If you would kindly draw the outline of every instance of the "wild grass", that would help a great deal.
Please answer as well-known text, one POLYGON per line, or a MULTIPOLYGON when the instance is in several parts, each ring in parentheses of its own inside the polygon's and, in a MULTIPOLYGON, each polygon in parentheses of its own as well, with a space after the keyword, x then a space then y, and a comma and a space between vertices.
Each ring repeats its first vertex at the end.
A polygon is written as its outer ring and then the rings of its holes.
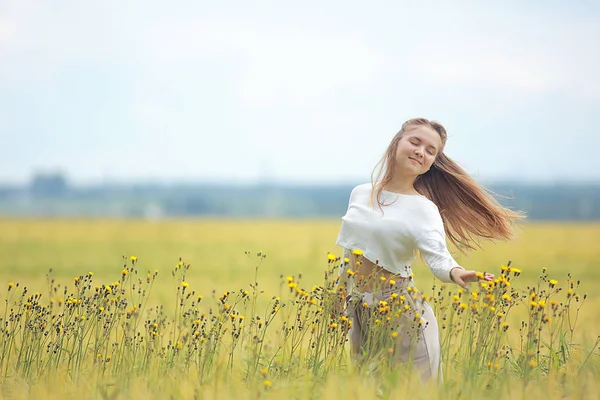
POLYGON ((502 245, 515 247, 504 262, 491 263, 495 251, 484 249, 478 261, 457 258, 465 266, 497 274, 492 284, 471 284, 468 291, 433 281, 424 267, 417 269, 417 288, 410 295, 426 298, 433 306, 440 326, 445 383, 424 385, 408 367, 387 364, 385 353, 393 350, 393 320, 408 316, 401 296, 374 307, 372 326, 380 342, 373 345, 375 368, 358 365, 348 357, 346 336, 352 322, 333 308, 339 289, 336 283, 339 260, 333 247, 336 224, 328 222, 276 221, 206 221, 149 223, 136 221, 5 221, 0 232, 0 258, 5 282, 0 292, 2 304, 0 330, 0 371, 4 397, 29 397, 43 391, 47 398, 69 395, 103 398, 114 397, 278 398, 284 396, 295 398, 345 397, 350 398, 518 398, 533 395, 591 397, 598 386, 598 328, 593 309, 598 303, 592 290, 599 253, 585 235, 600 231, 596 225, 527 225, 516 242, 502 245), (179 253, 166 269, 147 255, 156 254, 159 260, 168 259, 171 252, 179 253), (545 253, 537 266, 537 250, 564 256, 554 263, 545 253), (183 252, 199 258, 191 265, 176 257, 183 252), (119 263, 116 253, 120 247, 134 249, 119 263), (555 247, 538 248, 534 232, 555 247))

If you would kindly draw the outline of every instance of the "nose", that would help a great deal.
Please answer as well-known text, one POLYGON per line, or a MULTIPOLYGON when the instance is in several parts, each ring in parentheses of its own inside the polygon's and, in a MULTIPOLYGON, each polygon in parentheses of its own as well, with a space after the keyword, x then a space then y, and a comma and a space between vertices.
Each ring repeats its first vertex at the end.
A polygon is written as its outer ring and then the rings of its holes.
POLYGON ((418 157, 422 157, 423 156, 423 152, 422 152, 420 147, 417 147, 414 152, 418 157))

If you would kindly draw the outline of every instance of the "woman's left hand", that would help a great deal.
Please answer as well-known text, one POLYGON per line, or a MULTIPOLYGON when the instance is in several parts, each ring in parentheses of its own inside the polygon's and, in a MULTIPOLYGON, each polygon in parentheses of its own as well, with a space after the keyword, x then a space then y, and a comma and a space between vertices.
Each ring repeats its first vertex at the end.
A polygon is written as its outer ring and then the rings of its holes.
POLYGON ((472 270, 467 270, 460 268, 453 268, 450 273, 451 279, 457 284, 467 290, 467 284, 470 282, 474 282, 480 280, 491 281, 494 279, 494 275, 490 273, 483 273, 472 270))

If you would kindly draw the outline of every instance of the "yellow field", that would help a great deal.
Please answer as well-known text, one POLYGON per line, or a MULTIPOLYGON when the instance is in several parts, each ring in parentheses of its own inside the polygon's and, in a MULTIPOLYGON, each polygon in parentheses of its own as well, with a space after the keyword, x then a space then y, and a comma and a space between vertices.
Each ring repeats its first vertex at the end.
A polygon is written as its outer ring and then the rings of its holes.
MULTIPOLYGON (((347 378, 351 367, 341 360, 339 371, 334 366, 325 374, 312 375, 304 373, 291 376, 283 370, 273 370, 259 358, 260 370, 268 369, 246 380, 248 368, 239 365, 228 369, 216 363, 205 383, 200 383, 197 367, 184 370, 166 367, 160 363, 141 374, 136 360, 120 363, 130 369, 99 368, 96 360, 86 358, 78 365, 80 376, 75 376, 73 365, 57 365, 56 373, 49 367, 43 375, 34 375, 35 366, 15 367, 6 359, 0 371, 3 378, 1 395, 7 397, 28 397, 43 393, 44 397, 80 396, 101 398, 114 392, 120 398, 136 397, 237 398, 321 398, 325 397, 377 398, 377 390, 383 379, 390 391, 379 395, 385 398, 407 398, 456 397, 460 392, 463 398, 500 397, 520 398, 532 395, 543 395, 550 399, 568 396, 594 398, 600 386, 598 350, 592 350, 600 327, 595 311, 600 305, 597 285, 600 280, 600 224, 560 224, 540 223, 525 225, 513 241, 506 243, 485 243, 483 249, 465 256, 456 253, 456 260, 466 268, 501 274, 500 267, 509 261, 523 273, 512 283, 525 291, 527 286, 536 284, 543 267, 547 268, 549 279, 557 279, 564 288, 557 296, 564 299, 568 272, 582 284, 575 292, 580 295, 589 294, 579 312, 572 342, 581 345, 573 350, 573 359, 548 375, 542 372, 527 372, 527 380, 512 376, 507 368, 496 374, 514 382, 488 392, 482 391, 493 375, 480 372, 467 379, 460 368, 448 367, 445 385, 417 389, 418 381, 404 380, 414 386, 406 393, 393 382, 397 375, 347 378)), ((52 278, 74 292, 74 277, 82 278, 93 272, 93 285, 109 284, 122 278, 123 265, 130 266, 129 256, 136 256, 135 269, 127 279, 132 282, 158 270, 146 308, 163 303, 165 316, 179 315, 174 300, 181 289, 181 270, 174 277, 172 272, 180 257, 191 265, 185 277, 187 291, 203 296, 202 311, 220 302, 215 299, 227 291, 252 290, 258 251, 266 255, 258 270, 259 289, 265 292, 257 296, 257 310, 271 307, 271 296, 290 297, 286 277, 293 276, 299 286, 308 291, 314 286, 323 285, 324 270, 329 269, 327 253, 341 254, 335 243, 339 221, 196 220, 155 222, 118 220, 43 220, 1 220, 0 225, 1 314, 8 294, 14 303, 25 286, 29 294, 42 293, 40 304, 47 304, 50 297, 46 274, 52 268, 52 278), (9 283, 18 285, 7 291, 9 283)), ((413 266, 417 287, 428 296, 435 295, 431 290, 433 277, 418 259, 413 266)), ((518 324, 528 314, 526 304, 521 311, 515 310, 507 320, 511 327, 508 333, 514 344, 519 339, 518 324)), ((268 337, 276 343, 280 327, 274 326, 268 337)), ((11 357, 15 357, 15 351, 25 351, 25 345, 15 344, 11 357)), ((140 315, 140 331, 146 315, 140 315)), ((172 326, 165 322, 165 333, 172 326)), ((301 371, 295 364, 290 370, 301 371)))

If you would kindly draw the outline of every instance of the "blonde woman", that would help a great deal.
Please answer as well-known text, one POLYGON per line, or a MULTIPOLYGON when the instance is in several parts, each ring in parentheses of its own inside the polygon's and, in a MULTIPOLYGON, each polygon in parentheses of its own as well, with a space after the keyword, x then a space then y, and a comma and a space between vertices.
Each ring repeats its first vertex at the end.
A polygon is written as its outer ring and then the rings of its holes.
POLYGON ((411 266, 417 252, 421 254, 434 276, 443 283, 455 283, 465 288, 469 282, 494 279, 493 275, 463 268, 454 260, 447 247, 447 239, 462 250, 479 247, 477 239, 510 239, 513 233, 513 223, 524 215, 503 207, 443 152, 448 137, 445 128, 439 123, 422 118, 407 120, 393 138, 380 162, 378 176, 369 183, 358 185, 352 190, 347 211, 343 217, 336 244, 344 248, 339 273, 339 284, 346 302, 346 314, 352 322, 349 338, 353 356, 361 361, 389 359, 394 363, 403 362, 418 369, 423 379, 442 379, 440 345, 438 326, 431 305, 415 290, 411 266))

